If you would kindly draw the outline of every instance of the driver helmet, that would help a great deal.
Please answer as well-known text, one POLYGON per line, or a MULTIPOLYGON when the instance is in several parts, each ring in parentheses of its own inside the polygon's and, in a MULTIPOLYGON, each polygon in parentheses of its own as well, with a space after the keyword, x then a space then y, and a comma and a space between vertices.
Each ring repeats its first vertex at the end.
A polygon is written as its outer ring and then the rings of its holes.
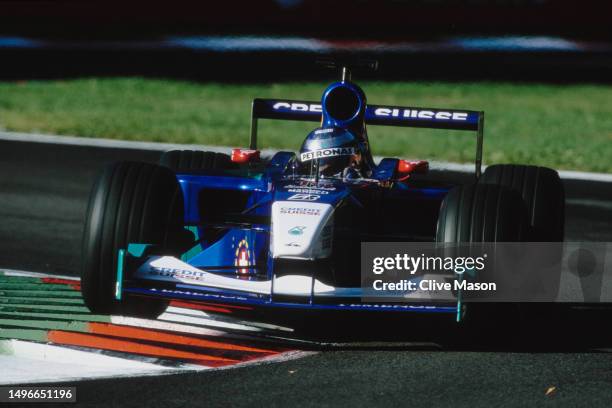
POLYGON ((364 171, 363 151, 364 146, 353 133, 343 128, 337 127, 321 127, 311 131, 302 145, 298 159, 303 172, 313 174, 317 172, 319 177, 329 178, 333 177, 342 178, 360 178, 365 176, 364 171))

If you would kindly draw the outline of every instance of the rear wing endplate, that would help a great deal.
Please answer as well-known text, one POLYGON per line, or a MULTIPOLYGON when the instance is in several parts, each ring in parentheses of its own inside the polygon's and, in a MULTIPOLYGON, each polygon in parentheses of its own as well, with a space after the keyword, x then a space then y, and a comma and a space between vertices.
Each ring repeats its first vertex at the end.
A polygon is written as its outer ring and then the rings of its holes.
MULTIPOLYGON (((480 177, 482 162, 482 149, 484 129, 484 112, 478 111, 391 106, 375 105, 366 105, 365 124, 372 125, 442 129, 472 131, 476 132, 477 140, 475 165, 476 177, 480 177)), ((257 149, 257 135, 258 119, 268 119, 321 122, 322 108, 320 102, 288 100, 262 99, 254 99, 252 105, 250 149, 257 149)))

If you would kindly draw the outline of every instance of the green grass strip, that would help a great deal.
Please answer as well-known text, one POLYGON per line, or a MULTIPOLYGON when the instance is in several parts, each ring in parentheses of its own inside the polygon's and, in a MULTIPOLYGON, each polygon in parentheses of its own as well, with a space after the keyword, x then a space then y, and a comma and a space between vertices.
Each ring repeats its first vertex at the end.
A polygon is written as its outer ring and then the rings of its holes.
POLYGON ((66 290, 74 290, 71 285, 61 284, 35 283, 14 283, 12 282, 8 283, 4 283, 0 282, 0 290, 38 290, 43 291, 66 290))
POLYGON ((47 304, 54 305, 56 304, 69 306, 70 305, 84 305, 83 300, 78 298, 46 298, 34 297, 36 298, 28 297, 12 297, 6 298, 2 297, 4 298, 0 298, 0 304, 38 304, 43 305, 47 304))
POLYGON ((0 338, 11 339, 24 340, 40 342, 44 342, 48 341, 48 330, 28 329, 10 329, 0 328, 0 338))
POLYGON ((41 283, 43 283, 41 279, 40 278, 30 277, 15 276, 3 275, 0 271, 0 283, 4 283, 6 282, 10 283, 15 282, 41 283))
POLYGON ((31 311, 54 312, 70 312, 85 313, 89 313, 89 309, 84 306, 45 305, 18 304, 0 304, 0 311, 31 311))
POLYGON ((21 318, 39 318, 56 320, 71 321, 98 322, 107 323, 111 322, 110 316, 104 315, 83 314, 65 313, 49 313, 27 312, 22 312, 0 311, 0 318, 12 318, 16 317, 21 318))
POLYGON ((79 291, 71 290, 40 291, 26 290, 0 290, 0 296, 12 297, 12 296, 35 297, 42 297, 65 298, 81 298, 81 294, 79 291))
POLYGON ((36 320, 34 319, 0 319, 0 327, 11 327, 32 328, 52 330, 59 330, 83 332, 87 332, 89 331, 87 322, 77 321, 71 321, 67 322, 63 321, 36 320))
POLYGON ((44 305, 48 304, 59 305, 84 305, 83 299, 71 298, 54 298, 28 297, 17 296, 13 297, 0 297, 0 303, 15 303, 37 305, 44 305))

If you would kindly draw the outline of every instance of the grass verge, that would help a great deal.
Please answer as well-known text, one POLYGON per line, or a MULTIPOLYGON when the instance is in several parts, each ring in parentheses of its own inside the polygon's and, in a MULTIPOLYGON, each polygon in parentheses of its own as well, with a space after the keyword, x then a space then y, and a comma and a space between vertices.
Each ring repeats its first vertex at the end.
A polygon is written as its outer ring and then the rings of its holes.
MULTIPOLYGON (((0 82, 0 129, 121 139, 240 146, 246 146, 248 142, 250 103, 254 97, 318 100, 325 83, 241 84, 193 83, 189 82, 132 78, 94 79, 59 81, 0 82)), ((430 107, 484 110, 486 114, 484 159, 486 163, 512 162, 545 165, 561 169, 612 172, 612 85, 561 85, 490 83, 395 83, 367 82, 360 83, 371 103, 430 107)), ((468 132, 379 127, 370 127, 369 132, 374 154, 462 162, 472 162, 474 154, 474 140, 468 132)), ((260 146, 295 150, 315 124, 272 121, 260 121, 260 146)))

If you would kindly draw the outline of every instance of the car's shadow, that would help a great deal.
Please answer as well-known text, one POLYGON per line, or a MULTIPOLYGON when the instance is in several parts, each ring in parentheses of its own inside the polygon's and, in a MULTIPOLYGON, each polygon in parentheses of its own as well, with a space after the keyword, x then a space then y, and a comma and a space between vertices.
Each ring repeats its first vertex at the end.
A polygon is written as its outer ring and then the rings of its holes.
POLYGON ((430 314, 402 313, 374 313, 302 312, 298 314, 283 312, 257 314, 257 320, 265 320, 293 328, 294 332, 286 337, 299 343, 301 348, 312 349, 373 350, 440 350, 530 352, 612 352, 612 307, 592 307, 558 304, 530 304, 517 308, 513 304, 500 307, 489 307, 486 312, 473 311, 470 319, 468 314, 464 322, 457 323, 454 316, 430 314))

